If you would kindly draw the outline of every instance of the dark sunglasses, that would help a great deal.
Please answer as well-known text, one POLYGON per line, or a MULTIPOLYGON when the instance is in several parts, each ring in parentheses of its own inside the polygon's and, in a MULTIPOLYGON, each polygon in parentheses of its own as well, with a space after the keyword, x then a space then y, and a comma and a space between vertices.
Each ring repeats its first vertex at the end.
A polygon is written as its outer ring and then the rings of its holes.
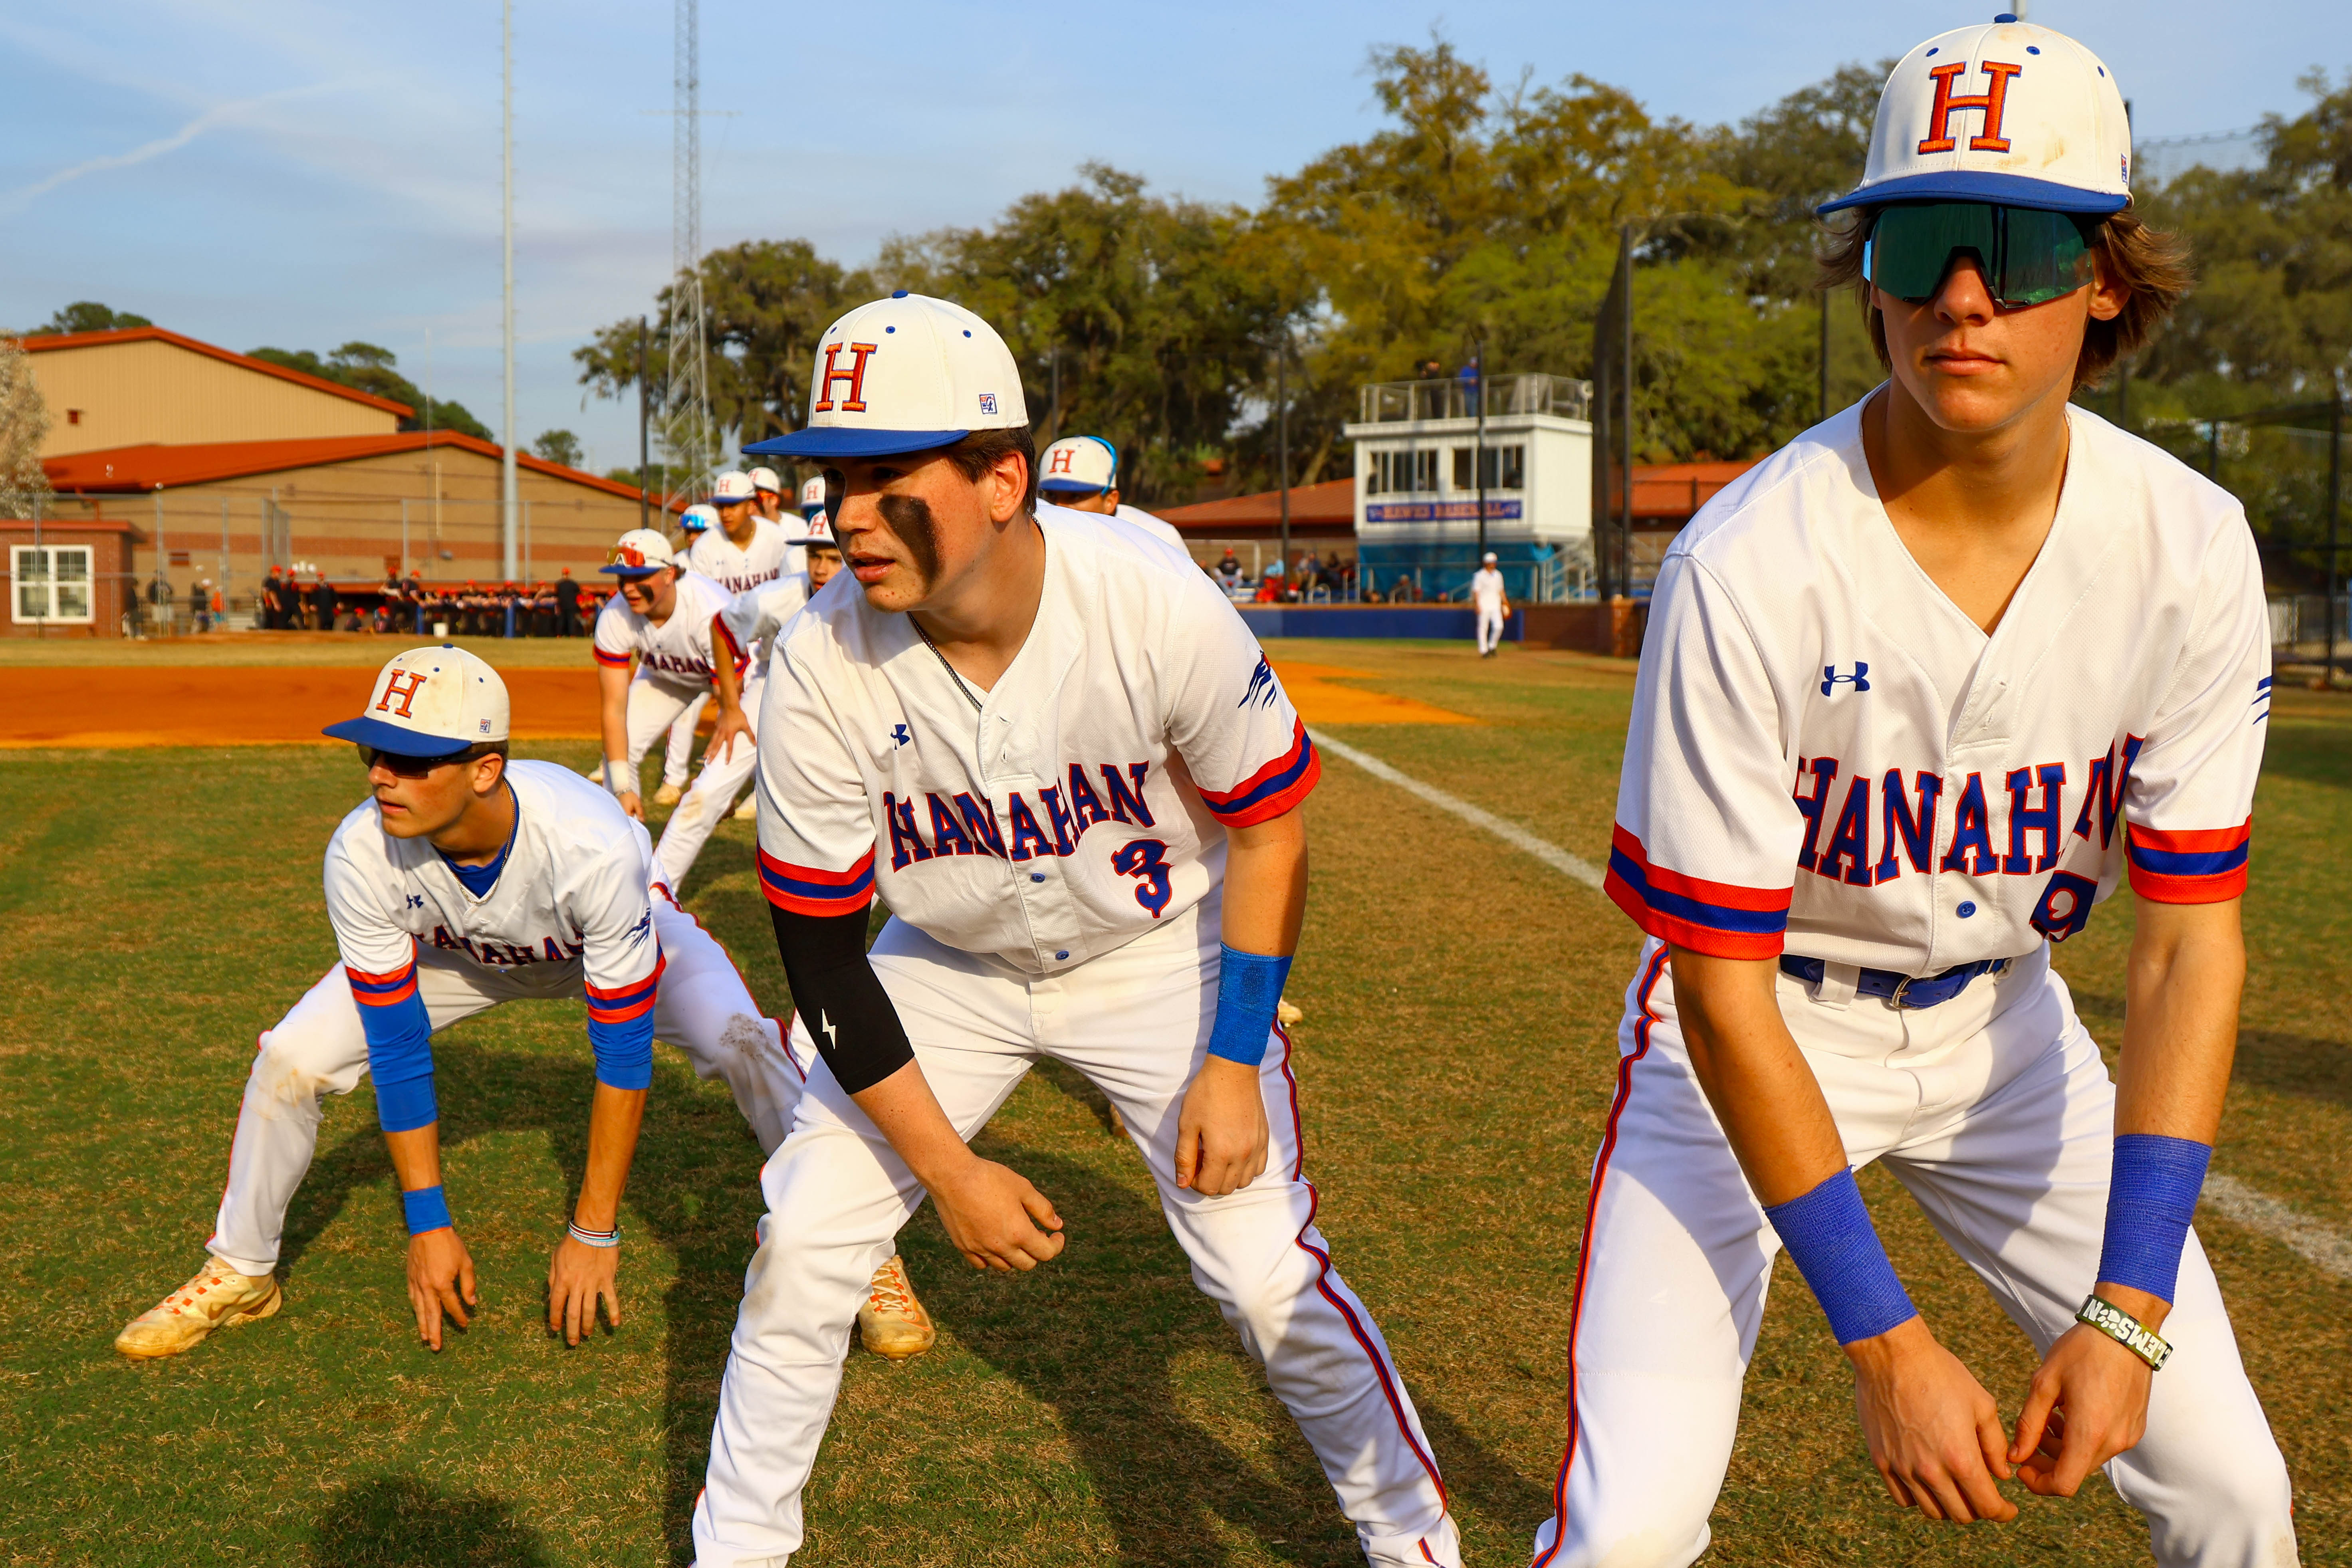
POLYGON ((2061 298, 2095 281, 2090 253, 2101 232, 2102 217, 1984 203, 1956 202, 1897 205, 1880 211, 1864 247, 1864 277, 1877 289, 1916 306, 1935 298, 1954 262, 1965 254, 1975 261, 1993 302, 2004 309, 2024 308, 2061 298))
POLYGON ((357 748, 363 764, 371 771, 380 765, 400 777, 412 779, 426 777, 436 769, 465 761, 468 748, 436 757, 419 757, 393 752, 362 744, 357 748))

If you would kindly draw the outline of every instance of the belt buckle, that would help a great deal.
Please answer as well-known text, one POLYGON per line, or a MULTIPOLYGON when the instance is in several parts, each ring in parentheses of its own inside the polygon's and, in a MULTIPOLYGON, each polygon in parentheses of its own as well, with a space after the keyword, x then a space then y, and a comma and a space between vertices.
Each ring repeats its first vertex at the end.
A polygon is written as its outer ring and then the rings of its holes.
POLYGON ((1905 975, 1889 998, 1890 1004, 1899 1009, 1903 1009, 1906 1007, 1906 996, 1917 977, 1905 975))

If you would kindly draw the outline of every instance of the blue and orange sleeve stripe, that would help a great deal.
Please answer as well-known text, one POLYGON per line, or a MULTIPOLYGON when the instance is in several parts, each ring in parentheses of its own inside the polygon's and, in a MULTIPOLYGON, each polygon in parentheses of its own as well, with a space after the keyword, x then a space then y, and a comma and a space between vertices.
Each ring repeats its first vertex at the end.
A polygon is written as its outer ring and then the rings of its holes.
POLYGON ((399 969, 386 973, 369 973, 346 965, 345 973, 355 1000, 364 1007, 382 1008, 396 1006, 416 994, 416 964, 413 954, 410 961, 399 969))
POLYGON ((723 641, 733 661, 734 673, 740 678, 750 663, 750 658, 727 622, 723 612, 714 615, 713 628, 723 641))
POLYGON ((1319 756, 1300 721, 1295 720, 1292 744, 1285 753, 1264 766, 1231 792, 1201 791, 1202 798, 1213 816, 1229 827, 1248 826, 1280 816, 1300 804, 1320 780, 1319 756))
POLYGON ((2246 889, 2251 843, 2251 817, 2236 828, 2165 832, 2127 824, 2126 854, 2130 883, 2137 895, 2157 902, 2184 904, 2218 902, 2242 896, 2246 889))
POLYGON ((633 656, 625 653, 614 654, 604 649, 599 646, 593 649, 596 661, 602 666, 625 668, 631 663, 633 656))
POLYGON ((1758 889, 1708 881, 1651 865, 1642 840, 1621 826, 1615 827, 1604 890, 1644 932, 1666 942, 1710 956, 1753 960, 1777 957, 1783 950, 1792 888, 1758 889))
POLYGON ((873 852, 870 847, 858 861, 844 871, 830 871, 793 865, 761 850, 757 856, 762 891, 772 905, 793 913, 814 916, 831 916, 861 912, 871 903, 874 891, 873 852))
POLYGON ((650 1014, 655 1005, 656 994, 667 959, 656 947, 653 969, 644 979, 622 986, 607 988, 590 984, 584 986, 590 1019, 593 1024, 623 1024, 650 1014))

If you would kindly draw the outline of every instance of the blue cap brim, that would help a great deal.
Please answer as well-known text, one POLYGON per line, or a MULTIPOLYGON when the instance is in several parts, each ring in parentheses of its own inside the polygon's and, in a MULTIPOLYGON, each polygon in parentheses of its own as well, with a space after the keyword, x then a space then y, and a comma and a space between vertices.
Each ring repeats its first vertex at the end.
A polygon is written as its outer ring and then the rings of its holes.
POLYGON ((971 433, 968 429, 921 431, 894 431, 846 426, 815 426, 743 447, 741 452, 753 455, 775 455, 807 458, 860 458, 890 456, 937 448, 960 441, 971 433))
POLYGON ((1075 483, 1067 480, 1042 480, 1037 488, 1043 492, 1078 495, 1102 494, 1109 486, 1075 483))
POLYGON ((600 573, 633 579, 647 577, 663 569, 659 566, 641 568, 628 567, 609 563, 598 569, 600 573))
POLYGON ((320 733, 398 755, 415 757, 446 756, 467 749, 472 742, 467 740, 426 735, 369 717, 358 717, 325 727, 320 733))
POLYGON ((2029 177, 1975 171, 1954 171, 1906 176, 1863 187, 1815 209, 1822 216, 1853 207, 1902 202, 1944 200, 1978 201, 2059 212, 2104 215, 2120 211, 2129 205, 2130 196, 2096 192, 2029 177))

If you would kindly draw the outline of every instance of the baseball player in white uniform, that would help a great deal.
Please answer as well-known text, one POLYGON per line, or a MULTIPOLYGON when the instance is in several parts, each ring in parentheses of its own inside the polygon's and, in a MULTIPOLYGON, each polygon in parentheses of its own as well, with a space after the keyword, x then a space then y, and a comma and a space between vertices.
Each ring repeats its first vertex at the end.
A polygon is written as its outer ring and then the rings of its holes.
MULTIPOLYGON (((653 739, 673 726, 695 700, 712 695, 712 670, 722 654, 713 647, 713 622, 731 597, 719 583, 688 569, 665 535, 653 530, 632 530, 622 536, 603 573, 618 578, 618 590, 604 604, 592 632, 592 647, 599 671, 604 764, 600 777, 632 816, 643 820, 637 769, 653 739)), ((723 710, 720 724, 740 736, 745 727, 739 713, 730 725, 723 710)), ((717 729, 706 755, 727 755, 717 729)), ((742 650, 727 647, 722 657, 740 660, 742 650)))
POLYGON ((1297 1418, 1374 1563, 1458 1563, 1456 1537, 1427 1442, 1372 1319, 1332 1268, 1303 1171, 1288 1047, 1273 1018, 1304 906, 1306 860, 1299 804, 1318 777, 1316 752, 1254 640, 1213 583, 1166 546, 1104 521, 1033 504, 1034 467, 1016 365, 996 332, 960 306, 903 293, 851 310, 820 340, 809 428, 756 447, 823 461, 845 568, 785 629, 769 678, 761 721, 761 868, 789 978, 824 1060, 790 1136, 762 1173, 769 1203, 722 1387, 707 1488, 692 1516, 700 1568, 782 1563, 802 1542, 801 1496, 833 1406, 856 1284, 928 1194, 953 1243, 977 1266, 1030 1269, 1062 1249, 1062 1223, 1045 1194, 966 1147, 1036 1059, 1051 1056, 1080 1068, 1119 1106, 1194 1271, 1297 1418), (877 890, 894 912, 868 957, 866 910, 877 890))
POLYGON ((2213 1272, 2190 1226, 2229 1079, 2244 960, 2238 924, 2270 686, 2268 625, 2254 542, 2232 497, 2067 400, 2146 338, 2187 282, 2179 248, 2129 210, 2125 104, 2103 63, 2063 34, 2005 18, 1932 37, 1899 60, 1884 88, 1866 169, 1830 277, 1859 280, 1890 380, 1727 488, 1679 536, 1662 564, 1636 687, 1606 890, 1649 935, 1627 997, 1616 1095, 1595 1166, 1575 1305, 1567 1447, 1536 1564, 1686 1564, 1705 1552, 1775 1254, 1788 1251, 1853 1363, 1862 1433, 1895 1502, 1946 1521, 2013 1519, 1997 1479, 2069 1497, 2095 1467, 2145 1516, 2158 1563, 2283 1568, 2297 1560, 2286 1471, 2241 1362, 2213 1272), (2042 1356, 2013 1425, 1914 1308, 1876 1236, 1852 1170, 1883 1161, 2042 1356), (2137 905, 2118 1071, 2112 1081, 2049 955, 2127 880, 2137 905))
POLYGON ((756 490, 750 475, 731 469, 717 477, 711 501, 720 525, 699 535, 688 549, 687 566, 719 584, 730 595, 740 595, 775 579, 787 569, 787 557, 793 536, 782 524, 769 520, 756 508, 756 490))
POLYGON ((724 1078, 765 1152, 778 1145, 801 1092, 802 1073, 717 942, 650 881, 647 836, 603 791, 553 763, 508 760, 509 698, 499 674, 474 655, 446 645, 406 651, 383 667, 362 715, 325 731, 359 744, 372 795, 338 826, 325 855, 325 893, 341 959, 260 1041, 245 1092, 206 1268, 121 1333, 116 1349, 142 1359, 182 1352, 216 1329, 273 1316, 282 1300, 275 1271, 286 1210, 313 1158, 326 1095, 349 1093, 370 1074, 412 1233, 406 1271, 420 1336, 438 1351, 445 1316, 462 1328, 477 1299, 474 1267, 442 1186, 431 1034, 510 998, 584 999, 596 1073, 584 1180, 549 1273, 548 1326, 575 1343, 592 1331, 598 1300, 618 1326, 618 1211, 640 1124, 656 1036, 682 1048, 701 1078, 724 1078))
MULTIPOLYGON (((690 773, 694 742, 702 716, 711 698, 709 689, 700 689, 669 725, 667 735, 663 778, 652 804, 672 807, 680 801, 690 773)), ((685 535, 688 552, 705 532, 719 527, 718 512, 707 503, 696 503, 684 509, 680 518, 680 529, 685 535)), ((587 776, 602 778, 601 773, 593 769, 587 776)))
POLYGON ((805 571, 807 564, 805 545, 796 542, 805 534, 793 526, 785 511, 783 481, 775 469, 763 466, 755 466, 748 470, 755 493, 755 509, 758 515, 782 529, 789 541, 779 575, 789 575, 805 571))
POLYGON ((1117 483, 1118 455, 1115 445, 1097 436, 1074 436, 1055 440, 1040 454, 1038 490, 1050 502, 1082 511, 1116 516, 1182 550, 1185 542, 1174 526, 1149 512, 1123 502, 1117 483))
POLYGON ((1507 620, 1508 608, 1502 574, 1498 569, 1496 554, 1486 552, 1480 568, 1472 577, 1468 588, 1475 610, 1477 647, 1480 658, 1492 657, 1499 648, 1507 620))

